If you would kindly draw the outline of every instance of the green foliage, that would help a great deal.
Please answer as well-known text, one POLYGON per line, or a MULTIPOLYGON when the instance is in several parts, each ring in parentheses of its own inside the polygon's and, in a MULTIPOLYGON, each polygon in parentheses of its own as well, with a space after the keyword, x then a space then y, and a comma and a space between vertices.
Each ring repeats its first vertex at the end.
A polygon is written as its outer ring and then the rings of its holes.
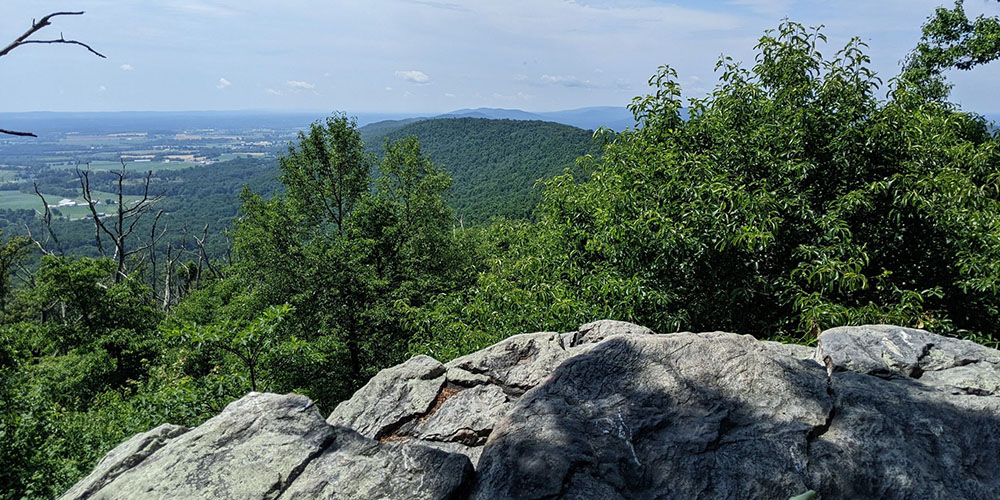
POLYGON ((237 226, 231 282, 238 291, 223 304, 205 303, 224 318, 228 315, 249 319, 276 305, 287 304, 294 309, 282 331, 308 344, 309 356, 283 358, 285 365, 273 387, 307 393, 322 406, 331 406, 354 391, 377 370, 400 361, 413 334, 404 318, 409 308, 419 308, 434 296, 454 289, 470 275, 463 273, 465 258, 452 230, 452 215, 443 199, 451 178, 429 161, 414 137, 387 143, 373 190, 358 190, 357 186, 369 186, 368 167, 359 135, 351 122, 342 117, 329 120, 326 127, 314 127, 282 162, 284 182, 289 183, 287 195, 266 200, 248 191, 244 192, 244 216, 237 226))
POLYGON ((592 139, 592 132, 561 124, 539 121, 499 120, 472 118, 445 118, 419 121, 387 129, 376 123, 361 128, 362 137, 374 152, 386 138, 395 142, 410 136, 418 137, 423 151, 437 164, 448 171, 454 181, 444 198, 465 226, 484 224, 494 217, 528 219, 540 199, 541 191, 537 185, 538 181, 561 173, 565 167, 573 167, 575 159, 584 154, 598 154, 599 148, 592 139))
POLYGON ((953 8, 939 7, 924 26, 922 39, 908 57, 901 78, 904 85, 909 86, 924 97, 942 102, 946 99, 951 87, 944 79, 943 72, 950 69, 969 70, 1000 58, 1000 18, 980 16, 973 21, 968 18, 964 10, 963 0, 957 0, 953 8))
POLYGON ((17 265, 24 261, 28 255, 30 241, 24 237, 15 237, 4 240, 2 230, 0 230, 0 315, 2 315, 7 303, 7 299, 11 294, 13 290, 13 286, 11 283, 11 278, 17 265))
POLYGON ((1000 266, 1000 184, 998 143, 978 116, 961 113, 900 84, 885 102, 875 97, 880 85, 859 40, 852 40, 830 60, 819 55, 823 34, 788 21, 759 40, 755 65, 748 69, 726 57, 719 61, 720 82, 711 94, 682 104, 675 71, 665 66, 649 80, 654 91, 631 105, 639 127, 615 137, 599 159, 582 159, 589 176, 582 184, 571 172, 549 181, 534 224, 498 226, 483 239, 493 256, 479 274, 476 286, 436 299, 433 307, 414 316, 423 333, 412 349, 449 358, 520 331, 564 330, 604 316, 632 321, 662 332, 720 330, 808 341, 824 328, 861 323, 894 323, 958 335, 969 333, 1000 339, 1000 266))
POLYGON ((316 220, 326 219, 335 224, 338 231, 343 232, 344 219, 351 211, 361 196, 368 189, 370 168, 373 159, 364 152, 364 147, 355 123, 343 114, 327 118, 325 125, 316 122, 311 125, 308 134, 300 133, 297 146, 290 146, 288 155, 281 159, 282 181, 288 191, 288 200, 294 204, 294 210, 316 220))
POLYGON ((236 359, 245 371, 245 377, 250 391, 267 390, 274 375, 274 369, 285 357, 301 355, 309 347, 306 343, 292 336, 285 335, 280 329, 283 322, 292 312, 292 308, 286 305, 268 307, 261 316, 244 326, 236 324, 231 320, 224 320, 220 323, 202 326, 192 325, 173 331, 171 336, 179 338, 182 343, 193 343, 194 347, 217 350, 236 359))
POLYGON ((137 408, 129 413, 131 422, 120 412, 110 413, 109 401, 130 396, 149 379, 149 369, 160 358, 161 346, 154 330, 162 315, 145 301, 150 291, 133 279, 113 280, 114 262, 103 260, 46 257, 33 277, 33 286, 15 293, 0 329, 0 461, 0 498, 53 498, 91 468, 97 459, 125 437, 147 428, 154 417, 145 418, 145 410, 137 408))

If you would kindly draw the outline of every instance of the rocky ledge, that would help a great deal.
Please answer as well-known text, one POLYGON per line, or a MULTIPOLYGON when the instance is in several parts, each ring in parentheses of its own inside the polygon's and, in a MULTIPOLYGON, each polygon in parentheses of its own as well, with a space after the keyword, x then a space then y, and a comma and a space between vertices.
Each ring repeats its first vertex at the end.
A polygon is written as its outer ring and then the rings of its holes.
POLYGON ((655 334, 643 326, 602 320, 569 333, 537 333, 514 336, 488 348, 444 364, 423 355, 383 371, 324 420, 310 400, 301 396, 251 393, 195 429, 164 425, 134 437, 117 447, 62 498, 381 499, 785 499, 811 491, 820 499, 996 499, 1000 480, 1000 351, 918 330, 888 326, 843 327, 822 332, 817 348, 780 344, 727 333, 655 334))

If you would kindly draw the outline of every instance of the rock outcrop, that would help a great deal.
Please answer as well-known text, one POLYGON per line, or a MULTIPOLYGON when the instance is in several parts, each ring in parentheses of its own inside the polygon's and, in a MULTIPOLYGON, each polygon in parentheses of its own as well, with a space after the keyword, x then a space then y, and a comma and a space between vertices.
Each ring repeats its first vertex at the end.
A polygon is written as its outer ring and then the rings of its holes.
POLYGON ((779 344, 728 333, 684 333, 661 335, 628 323, 603 321, 585 325, 575 332, 522 334, 445 364, 423 355, 383 371, 323 420, 306 397, 251 393, 196 429, 162 426, 131 438, 111 452, 63 498, 329 498, 535 499, 788 498, 812 490, 817 498, 952 499, 996 498, 1000 485, 1000 350, 907 328, 880 326, 834 328, 821 334, 817 348, 779 344))
POLYGON ((588 351, 607 338, 624 335, 653 335, 651 330, 627 322, 604 320, 584 325, 574 332, 565 333, 547 332, 515 335, 487 348, 442 364, 426 356, 417 356, 402 364, 382 371, 374 377, 350 399, 340 404, 327 419, 330 424, 350 427, 372 439, 411 442, 467 455, 475 465, 495 425, 522 395, 539 384, 567 359, 588 351))
POLYGON ((402 443, 382 444, 364 437, 350 429, 327 424, 309 399, 303 396, 251 393, 200 426, 185 432, 183 428, 161 427, 129 439, 109 454, 90 475, 66 493, 63 499, 285 499, 326 498, 369 500, 393 498, 434 499, 458 499, 466 497, 474 479, 472 465, 465 456, 402 443))

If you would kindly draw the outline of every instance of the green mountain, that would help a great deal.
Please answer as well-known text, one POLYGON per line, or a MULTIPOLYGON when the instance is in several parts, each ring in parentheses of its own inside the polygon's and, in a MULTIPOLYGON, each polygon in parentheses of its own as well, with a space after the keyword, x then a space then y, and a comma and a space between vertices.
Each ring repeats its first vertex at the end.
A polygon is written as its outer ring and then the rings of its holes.
POLYGON ((412 135, 419 139, 423 151, 436 164, 445 167, 454 181, 447 200, 464 223, 482 223, 494 216, 517 218, 528 217, 540 198, 540 188, 536 186, 538 180, 551 177, 573 167, 578 156, 599 153, 590 131, 552 122, 471 118, 445 118, 412 122, 393 127, 383 121, 360 128, 362 137, 371 151, 380 154, 385 139, 395 140, 412 135))

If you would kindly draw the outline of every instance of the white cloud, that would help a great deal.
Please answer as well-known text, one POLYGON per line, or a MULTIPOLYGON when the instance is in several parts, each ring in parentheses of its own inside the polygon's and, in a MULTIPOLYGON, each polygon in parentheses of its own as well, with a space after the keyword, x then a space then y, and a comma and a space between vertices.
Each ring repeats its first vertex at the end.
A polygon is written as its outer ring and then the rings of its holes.
POLYGON ((225 78, 221 78, 220 77, 219 82, 216 86, 217 89, 224 89, 232 85, 232 83, 225 78))
POLYGON ((444 97, 451 98, 457 97, 456 96, 456 95, 452 93, 446 93, 445 92, 444 97))
POLYGON ((406 71, 396 71, 395 73, 396 77, 400 78, 406 81, 417 84, 426 84, 430 82, 430 77, 422 71, 414 70, 410 70, 406 71))
POLYGON ((287 86, 292 88, 301 90, 306 89, 314 89, 315 85, 309 82, 301 81, 290 80, 286 82, 287 86))
POLYGON ((283 94, 280 90, 278 90, 271 88, 267 88, 265 91, 267 94, 279 96, 283 94))
POLYGON ((106 86, 102 85, 98 87, 98 92, 104 92, 107 90, 106 86))
POLYGON ((132 65, 128 64, 122 64, 120 67, 121 70, 126 71, 130 71, 134 70, 134 67, 132 65))
POLYGON ((386 91, 391 91, 394 89, 391 87, 387 86, 383 89, 386 91))

